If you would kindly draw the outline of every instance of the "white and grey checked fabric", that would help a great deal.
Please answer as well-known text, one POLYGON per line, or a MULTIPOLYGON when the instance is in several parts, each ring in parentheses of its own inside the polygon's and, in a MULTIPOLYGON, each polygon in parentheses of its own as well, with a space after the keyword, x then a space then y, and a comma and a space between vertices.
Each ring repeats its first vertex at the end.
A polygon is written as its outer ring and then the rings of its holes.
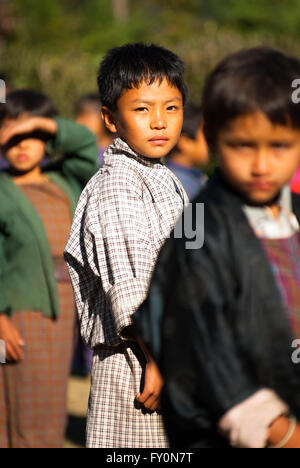
POLYGON ((138 155, 122 140, 116 139, 104 154, 104 165, 91 180, 83 192, 79 201, 65 253, 74 290, 83 338, 90 347, 95 349, 88 417, 88 447, 162 447, 167 445, 160 416, 156 413, 146 417, 140 409, 134 408, 134 401, 142 376, 142 367, 132 353, 120 351, 125 346, 121 331, 132 323, 131 316, 147 296, 148 289, 158 253, 189 200, 180 182, 172 172, 158 160, 152 160, 138 155))
POLYGON ((112 348, 99 348, 94 352, 92 374, 92 382, 87 421, 87 448, 168 448, 168 442, 161 415, 156 412, 147 412, 142 410, 135 400, 136 394, 141 391, 145 367, 142 354, 132 342, 112 348))
POLYGON ((131 316, 146 297, 149 284, 157 256, 165 240, 169 235, 188 200, 187 196, 180 182, 171 171, 157 160, 151 160, 138 155, 122 140, 116 139, 113 145, 109 147, 104 156, 104 165, 90 181, 81 195, 76 211, 65 253, 74 290, 81 326, 81 332, 87 344, 93 348, 101 344, 115 345, 121 342, 120 333, 124 327, 131 325, 131 316))

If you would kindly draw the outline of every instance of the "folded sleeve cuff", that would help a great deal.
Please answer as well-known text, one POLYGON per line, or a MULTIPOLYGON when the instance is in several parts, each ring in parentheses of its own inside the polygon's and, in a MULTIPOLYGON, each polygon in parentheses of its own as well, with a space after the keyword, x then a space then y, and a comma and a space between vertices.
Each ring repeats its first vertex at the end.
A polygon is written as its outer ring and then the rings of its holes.
POLYGON ((109 289, 107 296, 111 306, 112 313, 114 318, 117 333, 123 340, 122 331, 127 327, 133 325, 132 316, 136 311, 137 309, 145 299, 148 291, 148 281, 142 279, 132 278, 128 278, 117 283, 109 289))

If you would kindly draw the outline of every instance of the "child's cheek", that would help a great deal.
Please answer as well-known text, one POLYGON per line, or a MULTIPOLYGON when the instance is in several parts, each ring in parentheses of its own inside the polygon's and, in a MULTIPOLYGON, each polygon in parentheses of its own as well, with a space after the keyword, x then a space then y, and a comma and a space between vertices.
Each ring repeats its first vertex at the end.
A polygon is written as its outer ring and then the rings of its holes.
POLYGON ((9 163, 13 162, 14 158, 15 160, 16 154, 16 148, 11 148, 11 149, 5 152, 4 157, 7 161, 9 163))

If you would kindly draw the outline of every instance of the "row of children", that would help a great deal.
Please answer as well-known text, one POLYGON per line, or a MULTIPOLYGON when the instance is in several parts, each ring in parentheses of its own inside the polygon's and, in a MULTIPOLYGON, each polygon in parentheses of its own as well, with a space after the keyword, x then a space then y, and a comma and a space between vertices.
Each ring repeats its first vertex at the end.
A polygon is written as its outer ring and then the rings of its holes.
MULTIPOLYGON (((262 48, 240 52, 226 59, 208 78, 203 97, 204 130, 209 146, 219 157, 220 168, 192 204, 205 203, 205 243, 203 249, 187 250, 185 237, 169 236, 178 218, 188 204, 188 197, 179 179, 161 161, 175 148, 180 138, 186 94, 183 62, 169 50, 153 45, 134 44, 111 50, 101 64, 98 80, 103 119, 108 130, 119 135, 105 153, 103 166, 90 181, 80 196, 65 253, 73 286, 83 339, 93 351, 92 383, 88 410, 87 447, 190 447, 267 446, 268 426, 281 415, 290 413, 300 420, 299 384, 300 370, 291 360, 291 344, 299 329, 300 292, 299 233, 299 197, 290 193, 289 184, 300 163, 300 108, 291 101, 291 84, 300 74, 300 61, 273 50, 262 48)), ((60 318, 55 286, 62 303, 70 288, 56 237, 59 231, 68 231, 75 198, 95 168, 96 141, 86 129, 59 117, 31 114, 31 108, 18 107, 18 113, 9 114, 7 105, 0 140, 12 169, 1 175, 0 252, 0 335, 7 343, 8 356, 14 358, 31 357, 20 366, 2 366, 0 370, 0 432, 2 445, 55 446, 62 442, 57 410, 50 410, 52 401, 58 408, 61 368, 65 376, 71 341, 60 318), (49 141, 66 155, 41 169, 39 164, 49 141), (45 388, 35 398, 43 408, 40 413, 28 404, 41 380, 45 388), (50 216, 46 208, 54 195, 55 207, 50 216), (58 284, 49 282, 51 268, 58 284), (29 369, 24 373, 21 369, 27 363, 29 369), (56 337, 48 344, 46 336, 56 337), (59 215, 59 204, 66 209, 59 215)), ((197 219, 187 220, 197 227, 197 219)))
MULTIPOLYGON (((50 99, 39 93, 28 90, 11 90, 5 77, 7 95, 5 104, 0 106, 0 140, 1 150, 0 195, 1 201, 0 220, 0 339, 5 342, 7 364, 0 367, 0 447, 59 447, 63 445, 66 417, 66 391, 74 347, 74 337, 77 341, 73 370, 86 373, 90 370, 91 352, 75 335, 75 307, 70 281, 63 259, 63 252, 71 226, 72 216, 80 193, 90 178, 103 163, 104 149, 112 143, 113 137, 100 118, 100 101, 97 95, 91 94, 80 98, 76 105, 76 122, 58 117, 56 108, 50 99)), ((193 192, 198 191, 203 182, 202 174, 192 167, 194 160, 199 157, 196 150, 201 148, 203 163, 208 157, 200 124, 201 116, 197 107, 191 105, 186 114, 186 134, 179 143, 175 156, 179 164, 174 163, 174 169, 186 170, 185 178, 191 172, 187 182, 193 192)))
POLYGON ((159 47, 136 44, 113 49, 102 62, 98 82, 102 106, 102 116, 108 129, 118 133, 118 138, 105 154, 103 167, 91 180, 80 197, 65 254, 72 281, 84 339, 94 351, 87 428, 87 447, 186 447, 267 447, 270 424, 283 415, 292 418, 288 436, 292 436, 295 420, 300 420, 300 369, 292 359, 293 339, 299 335, 300 285, 299 239, 300 199, 291 193, 289 184, 300 164, 300 108, 292 102, 292 82, 300 76, 300 61, 268 48, 259 48, 239 52, 225 59, 207 79, 203 97, 204 131, 211 150, 218 155, 220 167, 192 205, 205 203, 205 243, 202 249, 188 249, 185 234, 179 238, 172 229, 183 209, 183 220, 197 229, 204 229, 195 215, 189 220, 188 199, 179 179, 162 164, 161 159, 173 149, 180 136, 186 92, 183 63, 173 53, 159 47))
MULTIPOLYGON (((185 105, 182 131, 180 139, 177 144, 167 156, 166 164, 177 176, 181 180, 190 199, 194 198, 205 184, 206 178, 202 172, 197 166, 203 167, 207 165, 209 161, 208 156, 208 150, 203 131, 203 121, 201 107, 190 102, 185 105)), ((80 97, 76 102, 74 107, 75 121, 80 124, 85 126, 95 134, 98 146, 98 163, 100 167, 103 165, 103 156, 106 149, 113 141, 115 135, 109 132, 100 116, 101 108, 101 102, 98 93, 90 93, 80 97)), ((5 91, 6 95, 3 99, 14 89, 6 74, 0 72, 0 80, 6 83, 5 91)), ((0 169, 7 169, 9 165, 4 156, 0 154, 0 169)))

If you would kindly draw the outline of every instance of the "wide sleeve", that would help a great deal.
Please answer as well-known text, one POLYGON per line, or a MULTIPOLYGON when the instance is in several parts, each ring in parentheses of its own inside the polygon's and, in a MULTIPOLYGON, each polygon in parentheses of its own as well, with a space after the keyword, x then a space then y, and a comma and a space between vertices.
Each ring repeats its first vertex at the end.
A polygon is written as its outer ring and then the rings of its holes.
POLYGON ((10 309, 7 296, 4 285, 4 280, 3 282, 5 271, 5 263, 4 242, 4 237, 0 229, 0 314, 5 314, 9 315, 10 311, 10 309))
POLYGON ((237 312, 229 292, 234 290, 230 268, 225 259, 226 239, 206 239, 204 248, 196 250, 186 250, 185 239, 169 239, 160 254, 152 280, 149 295, 135 316, 135 324, 142 338, 151 350, 161 369, 165 382, 163 393, 163 402, 165 422, 172 445, 196 447, 201 437, 201 431, 215 432, 218 421, 228 410, 261 388, 255 374, 249 365, 246 354, 239 348, 238 331, 234 317, 237 312))
POLYGON ((97 163, 98 151, 96 138, 90 130, 83 126, 78 124, 74 121, 59 117, 56 117, 55 120, 57 124, 58 128, 56 136, 52 143, 52 150, 56 151, 66 156, 60 160, 54 168, 72 184, 74 184, 82 190, 91 177, 94 175, 97 169, 97 163))
POLYGON ((97 255, 98 269, 105 295, 111 310, 118 335, 122 337, 122 332, 125 327, 132 325, 131 316, 146 297, 157 253, 154 247, 146 208, 142 198, 136 175, 128 169, 128 172, 117 172, 101 179, 100 197, 98 205, 97 222, 93 234, 97 255))

